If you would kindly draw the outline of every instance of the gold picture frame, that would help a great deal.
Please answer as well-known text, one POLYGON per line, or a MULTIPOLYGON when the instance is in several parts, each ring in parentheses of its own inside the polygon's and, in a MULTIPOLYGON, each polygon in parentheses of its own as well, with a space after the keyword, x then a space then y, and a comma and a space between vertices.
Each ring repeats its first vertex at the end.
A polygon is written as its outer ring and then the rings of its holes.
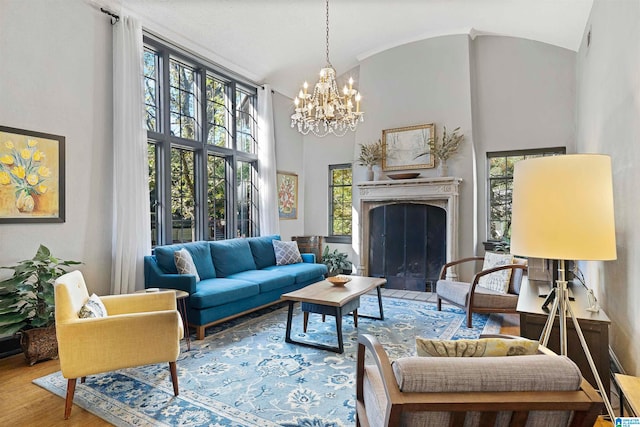
POLYGON ((0 126, 0 223, 53 223, 65 221, 65 137, 40 132, 0 126))
POLYGON ((435 136, 435 124, 424 124, 414 126, 382 130, 382 136, 383 150, 382 167, 383 171, 435 168, 435 157, 431 152, 431 142, 435 136))
POLYGON ((278 171, 277 176, 278 206, 278 214, 280 219, 297 219, 298 207, 298 175, 294 173, 278 171))

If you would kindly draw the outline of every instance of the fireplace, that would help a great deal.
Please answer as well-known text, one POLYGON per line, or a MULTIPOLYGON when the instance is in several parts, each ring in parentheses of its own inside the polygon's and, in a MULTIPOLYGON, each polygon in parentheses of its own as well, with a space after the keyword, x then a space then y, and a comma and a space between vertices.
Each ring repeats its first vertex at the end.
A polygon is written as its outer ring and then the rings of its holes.
MULTIPOLYGON (((463 179, 455 177, 442 177, 405 180, 390 180, 366 182, 358 185, 360 199, 359 254, 358 275, 385 275, 391 287, 402 287, 408 289, 425 289, 419 282, 433 280, 435 264, 441 264, 458 258, 458 213, 459 185, 463 179), (422 235, 416 240, 406 240, 404 236, 411 236, 411 232, 422 235), (374 236, 381 236, 383 242, 382 247, 374 236), (389 231, 397 235, 389 237, 389 231), (369 266, 370 261, 377 264, 369 266), (440 241, 438 248, 436 241, 440 241)), ((451 271, 449 279, 457 279, 456 271, 451 271)))

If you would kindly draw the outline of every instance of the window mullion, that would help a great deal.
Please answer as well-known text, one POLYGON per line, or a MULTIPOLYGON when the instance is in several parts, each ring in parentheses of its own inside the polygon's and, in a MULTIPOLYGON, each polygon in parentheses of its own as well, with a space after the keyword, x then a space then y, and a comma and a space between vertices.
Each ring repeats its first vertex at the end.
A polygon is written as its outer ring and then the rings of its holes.
POLYGON ((160 65, 161 81, 161 91, 162 95, 160 100, 161 116, 160 130, 162 134, 160 141, 160 157, 158 174, 159 190, 159 199, 160 203, 159 212, 161 228, 159 239, 159 244, 166 244, 172 242, 173 223, 172 219, 171 204, 171 145, 169 137, 170 133, 170 108, 168 100, 170 99, 169 70, 169 54, 167 50, 162 50, 162 60, 160 65))

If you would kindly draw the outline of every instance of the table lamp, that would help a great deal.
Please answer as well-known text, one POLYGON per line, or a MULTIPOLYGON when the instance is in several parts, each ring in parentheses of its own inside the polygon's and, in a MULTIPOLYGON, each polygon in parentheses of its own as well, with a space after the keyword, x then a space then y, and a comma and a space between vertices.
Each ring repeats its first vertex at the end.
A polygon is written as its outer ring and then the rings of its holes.
POLYGON ((511 251, 514 255, 558 260, 558 276, 555 298, 540 339, 541 345, 546 345, 556 316, 559 315, 560 353, 567 356, 567 337, 566 320, 569 313, 594 376, 611 420, 615 419, 614 413, 577 320, 570 307, 565 272, 565 260, 616 260, 615 228, 610 156, 587 154, 568 155, 533 158, 515 163, 512 200, 511 251))

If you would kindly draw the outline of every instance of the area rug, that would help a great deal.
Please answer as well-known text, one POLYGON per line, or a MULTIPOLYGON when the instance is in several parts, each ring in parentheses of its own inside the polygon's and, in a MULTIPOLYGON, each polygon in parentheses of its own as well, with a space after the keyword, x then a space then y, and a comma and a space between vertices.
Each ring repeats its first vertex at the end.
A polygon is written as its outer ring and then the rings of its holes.
MULTIPOLYGON (((152 365, 92 376, 76 388, 74 403, 116 426, 247 426, 322 427, 352 426, 355 422, 355 370, 358 332, 374 335, 383 345, 391 359, 415 354, 415 336, 448 339, 476 338, 483 333, 500 333, 500 318, 473 314, 473 328, 466 328, 464 311, 447 305, 441 312, 431 303, 385 297, 383 301, 385 321, 358 318, 358 328, 354 327, 352 316, 344 316, 343 325, 345 352, 341 354, 284 343, 287 308, 282 306, 209 329, 205 340, 191 342, 191 352, 184 345, 178 363, 180 395, 174 397, 167 364, 152 365)), ((292 329, 294 339, 336 345, 335 320, 328 316, 323 323, 320 315, 311 314, 307 333, 302 332, 302 315, 297 304, 292 329)), ((66 380, 58 372, 33 381, 38 385, 62 397, 66 389, 66 380)), ((377 315, 377 300, 376 296, 364 295, 358 314, 377 315)))

